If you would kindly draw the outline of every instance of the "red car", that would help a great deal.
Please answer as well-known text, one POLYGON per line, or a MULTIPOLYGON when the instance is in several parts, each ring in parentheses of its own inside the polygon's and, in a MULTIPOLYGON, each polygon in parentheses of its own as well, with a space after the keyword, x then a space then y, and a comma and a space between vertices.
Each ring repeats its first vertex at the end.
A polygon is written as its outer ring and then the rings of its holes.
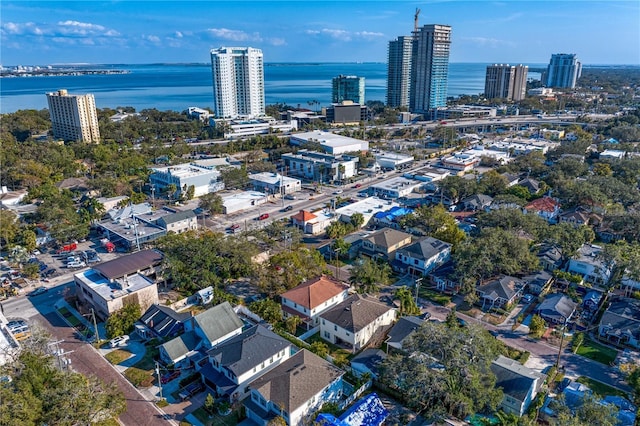
POLYGON ((161 382, 162 384, 166 384, 180 376, 180 371, 176 370, 166 374, 161 377, 161 382))
POLYGON ((359 183, 355 185, 354 188, 356 188, 356 189, 361 187, 363 185, 359 183))
POLYGON ((258 218, 258 220, 265 220, 269 218, 269 214, 268 213, 265 213, 261 214, 258 218))

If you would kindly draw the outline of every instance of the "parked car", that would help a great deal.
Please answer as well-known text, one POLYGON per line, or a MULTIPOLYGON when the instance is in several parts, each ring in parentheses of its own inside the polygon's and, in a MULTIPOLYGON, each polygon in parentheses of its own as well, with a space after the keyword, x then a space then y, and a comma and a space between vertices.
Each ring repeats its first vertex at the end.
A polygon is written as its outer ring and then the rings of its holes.
POLYGON ((530 303, 534 300, 534 296, 530 294, 526 294, 522 297, 522 301, 525 303, 530 303))
POLYGON ((294 207, 290 205, 288 206, 287 206, 281 211, 286 212, 291 211, 293 208, 294 207))
POLYGON ((129 340, 129 336, 127 335, 122 335, 124 336, 119 336, 110 340, 109 344, 111 348, 114 348, 126 345, 127 344, 129 340))
POLYGON ((184 401, 188 399, 192 396, 201 391, 204 390, 204 384, 199 381, 191 383, 181 390, 179 394, 180 399, 184 401))
POLYGON ((258 220, 265 220, 269 218, 269 214, 268 213, 264 213, 260 215, 257 219, 258 220))
POLYGON ((334 195, 338 195, 343 193, 343 190, 339 189, 333 192, 334 195))
POLYGON ((43 272, 42 273, 41 275, 45 277, 49 277, 56 273, 56 269, 54 268, 50 268, 43 272))
POLYGON ((161 382, 162 384, 166 384, 180 376, 180 372, 179 370, 175 370, 166 374, 161 377, 161 382))
POLYGON ((289 200, 296 200, 296 196, 292 194, 286 194, 284 197, 284 199, 289 200))
POLYGON ((86 266, 86 263, 82 261, 75 261, 67 263, 67 268, 82 268, 86 266))
POLYGON ((38 287, 30 293, 29 294, 30 297, 32 297, 40 295, 46 293, 48 290, 48 288, 44 287, 38 287))

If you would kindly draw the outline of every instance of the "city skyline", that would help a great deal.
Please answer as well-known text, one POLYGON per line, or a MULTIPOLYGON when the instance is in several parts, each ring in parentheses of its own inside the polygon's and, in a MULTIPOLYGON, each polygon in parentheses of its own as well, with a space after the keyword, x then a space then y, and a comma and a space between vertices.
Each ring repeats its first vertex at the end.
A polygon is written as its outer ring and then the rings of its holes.
POLYGON ((438 1, 427 2, 329 2, 176 2, 37 2, 3 1, 0 8, 2 14, 1 39, 2 66, 72 63, 110 63, 207 62, 210 49, 232 45, 251 46, 263 50, 266 62, 386 62, 388 41, 412 33, 414 9, 421 8, 420 25, 440 24, 453 26, 451 62, 522 63, 544 63, 555 52, 576 52, 584 64, 640 64, 640 28, 637 24, 640 3, 632 1, 539 2, 519 1, 438 1))

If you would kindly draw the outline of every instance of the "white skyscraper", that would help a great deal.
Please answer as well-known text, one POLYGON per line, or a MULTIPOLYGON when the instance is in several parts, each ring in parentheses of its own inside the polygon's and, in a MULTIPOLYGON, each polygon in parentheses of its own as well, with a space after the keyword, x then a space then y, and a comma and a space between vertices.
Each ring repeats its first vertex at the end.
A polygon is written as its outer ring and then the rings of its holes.
POLYGON ((46 93, 54 137, 62 139, 66 141, 100 142, 100 136, 94 96, 92 94, 78 95, 72 95, 68 94, 67 90, 63 89, 56 92, 46 93))
POLYGON ((576 82, 581 75, 582 67, 581 63, 577 58, 577 54, 553 54, 547 69, 546 78, 546 87, 569 88, 575 88, 576 82))
POLYGON ((216 116, 220 118, 255 117, 265 115, 264 74, 263 55, 261 50, 249 47, 223 47, 211 50, 211 57, 213 82, 214 108, 216 116))

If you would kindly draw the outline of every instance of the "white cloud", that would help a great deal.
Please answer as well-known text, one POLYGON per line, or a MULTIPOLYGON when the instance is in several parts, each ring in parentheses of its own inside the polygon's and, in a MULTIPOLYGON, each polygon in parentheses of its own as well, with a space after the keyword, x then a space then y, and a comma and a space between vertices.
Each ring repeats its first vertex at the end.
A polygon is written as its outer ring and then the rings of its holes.
POLYGON ((354 39, 371 39, 379 37, 384 37, 384 34, 379 32, 363 31, 350 32, 350 31, 338 29, 324 28, 320 30, 313 30, 309 29, 305 31, 305 33, 313 36, 324 35, 336 40, 346 41, 350 41, 354 39))
POLYGON ((71 20, 65 21, 59 21, 57 25, 61 27, 67 27, 78 28, 89 31, 101 31, 105 30, 105 27, 95 24, 87 23, 71 20))
POLYGON ((287 44, 285 39, 281 38, 271 38, 267 40, 271 45, 276 46, 282 46, 287 44))
POLYGON ((143 39, 152 43, 158 44, 161 41, 159 37, 154 35, 142 35, 142 37, 143 39))
POLYGON ((331 29, 329 29, 325 28, 321 30, 321 33, 329 36, 332 38, 344 41, 349 41, 351 40, 351 36, 349 32, 345 30, 331 29))
POLYGON ((183 37, 183 33, 179 31, 176 31, 174 34, 175 37, 177 38, 181 38, 183 37))
POLYGON ((461 39, 467 41, 482 47, 488 47, 495 48, 505 46, 511 47, 515 47, 516 44, 514 42, 507 40, 503 40, 487 37, 464 37, 461 39))
POLYGON ((372 32, 365 31, 361 32, 356 32, 355 35, 365 38, 373 38, 382 37, 386 36, 382 33, 378 32, 372 32))
POLYGON ((214 38, 219 39, 231 41, 262 41, 262 39, 258 33, 250 34, 243 31, 237 30, 233 30, 225 28, 211 28, 206 30, 207 33, 214 38))

